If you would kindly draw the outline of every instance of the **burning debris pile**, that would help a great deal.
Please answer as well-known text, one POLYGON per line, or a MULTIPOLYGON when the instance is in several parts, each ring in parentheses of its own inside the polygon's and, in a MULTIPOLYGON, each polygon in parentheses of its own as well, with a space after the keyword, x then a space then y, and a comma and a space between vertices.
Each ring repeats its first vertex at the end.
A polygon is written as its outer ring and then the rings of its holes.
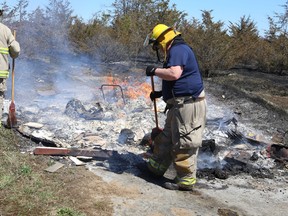
MULTIPOLYGON (((66 78, 62 89, 58 89, 59 84, 53 89, 52 94, 43 94, 43 83, 41 83, 42 94, 38 94, 31 104, 16 107, 19 121, 17 129, 21 134, 35 141, 37 147, 53 147, 56 153, 48 150, 40 154, 45 154, 63 156, 76 156, 81 160, 96 166, 103 166, 107 169, 114 172, 137 172, 136 164, 143 159, 150 149, 150 133, 155 124, 153 106, 148 96, 151 90, 150 84, 139 73, 139 80, 144 79, 132 88, 129 84, 129 74, 125 74, 119 78, 89 74, 89 78, 84 76, 76 82, 78 75, 73 72, 65 74, 66 78), (63 153, 63 149, 77 149, 83 151, 75 151, 63 153), (95 83, 102 87, 96 91, 95 83), (68 84, 70 78, 74 84, 68 84), (77 86, 78 91, 73 87, 77 86)), ((279 161, 286 165, 288 158, 287 147, 272 142, 267 138, 259 138, 259 133, 241 123, 241 116, 221 106, 214 104, 215 98, 207 92, 208 108, 208 119, 202 148, 200 149, 198 167, 198 176, 204 178, 228 178, 230 174, 247 173, 253 176, 268 178, 272 178, 274 169, 279 161)), ((165 114, 162 112, 166 104, 159 99, 157 103, 159 126, 164 125, 165 114)), ((26 151, 33 151, 35 146, 30 148, 26 151)), ((73 66, 80 70, 80 66, 73 66)))
MULTIPOLYGON (((131 172, 142 159, 149 151, 150 131, 154 124, 154 120, 153 111, 151 105, 142 100, 129 99, 126 104, 120 108, 113 103, 97 102, 92 105, 88 104, 84 105, 79 99, 73 99, 67 102, 65 110, 55 107, 42 109, 34 107, 26 108, 20 107, 18 111, 22 121, 18 129, 20 133, 30 138, 40 144, 40 146, 57 147, 55 152, 41 153, 42 154, 66 156, 77 156, 81 160, 85 156, 84 160, 87 162, 87 158, 90 158, 89 163, 95 164, 99 164, 99 159, 105 161, 104 166, 109 170, 115 172, 131 172), (60 149, 62 148, 83 150, 76 154, 63 154, 60 149), (103 158, 103 152, 108 152, 110 153, 103 158)), ((278 159, 287 160, 287 148, 281 148, 277 145, 253 136, 249 137, 240 132, 246 129, 235 117, 215 117, 209 116, 202 147, 199 154, 199 169, 198 176, 204 178, 219 178, 223 179, 227 178, 231 175, 242 173, 247 173, 253 176, 265 178, 272 178, 274 174, 270 171, 276 166, 275 159, 277 160, 276 154, 279 154, 278 159)), ((163 113, 159 113, 160 122, 163 124, 165 117, 163 113)), ((161 103, 159 102, 159 108, 161 111, 161 103)), ((211 107, 210 113, 215 108, 211 107)), ((219 114, 214 112, 212 113, 215 115, 219 114)))

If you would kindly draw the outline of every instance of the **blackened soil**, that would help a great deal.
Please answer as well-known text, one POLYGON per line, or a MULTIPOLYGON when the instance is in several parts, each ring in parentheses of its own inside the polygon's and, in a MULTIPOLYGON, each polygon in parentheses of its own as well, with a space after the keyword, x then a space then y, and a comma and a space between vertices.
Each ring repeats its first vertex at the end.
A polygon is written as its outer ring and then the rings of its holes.
POLYGON ((284 136, 285 132, 288 131, 288 76, 281 76, 252 71, 235 70, 233 71, 227 71, 216 77, 209 78, 205 80, 207 92, 208 92, 217 98, 219 102, 230 108, 241 117, 241 121, 248 124, 248 122, 252 123, 256 130, 257 129, 263 131, 269 136, 273 137, 280 136, 285 137, 281 142, 286 145, 288 145, 288 133, 284 136))

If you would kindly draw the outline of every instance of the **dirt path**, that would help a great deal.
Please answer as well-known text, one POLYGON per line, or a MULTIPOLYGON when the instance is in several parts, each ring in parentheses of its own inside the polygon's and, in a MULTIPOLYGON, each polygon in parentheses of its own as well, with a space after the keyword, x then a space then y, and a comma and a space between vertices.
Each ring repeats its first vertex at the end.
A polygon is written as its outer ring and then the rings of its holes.
POLYGON ((160 186, 128 173, 117 174, 94 167, 90 170, 104 180, 115 192, 109 196, 114 207, 114 215, 155 215, 175 216, 179 215, 188 216, 199 215, 203 216, 218 215, 248 215, 252 216, 267 215, 282 216, 286 214, 288 209, 286 203, 288 202, 287 179, 282 178, 278 179, 254 179, 248 176, 238 176, 223 180, 216 179, 212 181, 201 179, 194 192, 170 191, 160 186))

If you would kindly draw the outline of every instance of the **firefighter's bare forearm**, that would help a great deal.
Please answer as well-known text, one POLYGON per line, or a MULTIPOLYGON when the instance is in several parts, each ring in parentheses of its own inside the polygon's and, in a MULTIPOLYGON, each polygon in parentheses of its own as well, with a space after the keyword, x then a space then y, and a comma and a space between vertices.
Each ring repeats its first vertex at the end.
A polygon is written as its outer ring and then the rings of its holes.
POLYGON ((181 66, 171 66, 173 67, 165 68, 157 68, 155 71, 155 75, 165 80, 171 81, 176 80, 181 76, 183 69, 181 66))

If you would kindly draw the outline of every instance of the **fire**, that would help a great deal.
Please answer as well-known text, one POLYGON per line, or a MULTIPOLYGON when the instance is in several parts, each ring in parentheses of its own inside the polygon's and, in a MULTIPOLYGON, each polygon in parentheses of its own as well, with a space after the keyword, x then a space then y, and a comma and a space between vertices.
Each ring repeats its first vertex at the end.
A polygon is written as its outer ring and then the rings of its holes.
POLYGON ((107 76, 106 79, 106 83, 109 84, 117 84, 118 81, 119 80, 111 75, 109 76, 107 76))
POLYGON ((106 84, 111 85, 116 85, 122 87, 123 90, 126 97, 130 99, 137 99, 141 97, 148 98, 152 89, 150 84, 149 84, 145 82, 140 82, 134 79, 132 80, 134 81, 129 81, 129 77, 124 80, 114 77, 110 75, 111 76, 106 77, 106 81, 105 79, 106 84))

